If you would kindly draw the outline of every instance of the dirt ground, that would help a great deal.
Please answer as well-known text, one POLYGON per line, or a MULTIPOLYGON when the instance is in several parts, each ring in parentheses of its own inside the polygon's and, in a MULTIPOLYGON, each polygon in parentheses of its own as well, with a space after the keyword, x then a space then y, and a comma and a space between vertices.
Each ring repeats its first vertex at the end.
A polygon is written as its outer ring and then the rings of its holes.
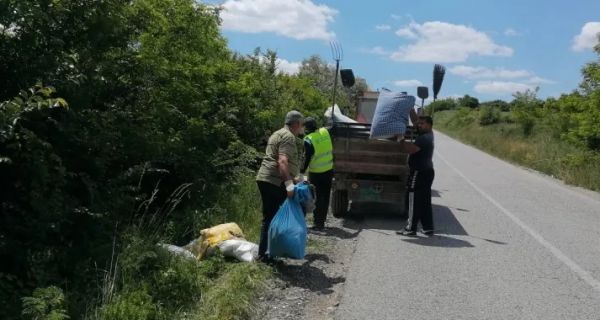
POLYGON ((274 267, 275 271, 275 277, 269 281, 267 290, 260 297, 255 319, 275 320, 292 319, 302 319, 321 320, 332 319, 342 295, 345 281, 345 276, 356 245, 357 237, 360 232, 360 223, 356 221, 337 219, 329 216, 326 229, 321 232, 315 232, 309 231, 309 237, 306 256, 304 260, 296 260, 284 259, 274 267))

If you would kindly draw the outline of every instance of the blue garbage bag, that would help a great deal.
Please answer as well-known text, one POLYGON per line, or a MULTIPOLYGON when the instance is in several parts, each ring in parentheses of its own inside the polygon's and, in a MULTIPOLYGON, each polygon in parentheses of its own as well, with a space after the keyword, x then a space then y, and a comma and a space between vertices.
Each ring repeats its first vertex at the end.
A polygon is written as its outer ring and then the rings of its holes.
POLYGON ((370 136, 372 139, 385 138, 390 138, 397 135, 404 135, 408 125, 410 109, 414 107, 416 100, 414 96, 399 92, 395 92, 387 90, 382 90, 379 95, 372 123, 370 136))
POLYGON ((302 208, 302 204, 312 200, 312 195, 307 184, 296 184, 294 192, 294 198, 287 198, 274 217, 270 225, 268 235, 268 254, 272 257, 286 257, 296 259, 303 259, 305 255, 305 251, 307 238, 307 228, 302 208))

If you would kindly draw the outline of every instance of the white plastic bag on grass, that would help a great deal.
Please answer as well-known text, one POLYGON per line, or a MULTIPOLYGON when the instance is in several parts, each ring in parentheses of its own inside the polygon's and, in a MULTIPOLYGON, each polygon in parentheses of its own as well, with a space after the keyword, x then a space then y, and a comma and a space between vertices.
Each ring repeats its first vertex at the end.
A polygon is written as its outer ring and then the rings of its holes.
POLYGON ((177 255, 187 259, 193 260, 197 259, 196 258, 193 253, 181 247, 169 244, 167 244, 159 243, 158 245, 163 248, 175 255, 177 255))
POLYGON ((240 239, 232 239, 221 242, 217 245, 224 256, 233 257, 241 261, 246 262, 252 262, 256 260, 258 255, 258 245, 248 241, 240 239))

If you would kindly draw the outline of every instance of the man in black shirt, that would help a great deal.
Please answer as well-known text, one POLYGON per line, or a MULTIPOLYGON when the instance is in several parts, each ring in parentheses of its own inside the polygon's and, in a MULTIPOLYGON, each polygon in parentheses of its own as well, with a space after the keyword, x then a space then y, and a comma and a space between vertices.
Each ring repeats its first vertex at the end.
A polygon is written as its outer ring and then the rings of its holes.
POLYGON ((424 235, 433 235, 434 230, 431 197, 431 188, 434 178, 434 171, 432 159, 434 150, 434 138, 432 130, 433 120, 430 116, 420 116, 417 121, 417 125, 420 135, 416 138, 414 143, 404 143, 405 150, 409 153, 409 163, 410 173, 407 185, 406 202, 408 206, 408 219, 407 226, 402 230, 396 233, 409 236, 416 235, 417 226, 420 221, 424 235))

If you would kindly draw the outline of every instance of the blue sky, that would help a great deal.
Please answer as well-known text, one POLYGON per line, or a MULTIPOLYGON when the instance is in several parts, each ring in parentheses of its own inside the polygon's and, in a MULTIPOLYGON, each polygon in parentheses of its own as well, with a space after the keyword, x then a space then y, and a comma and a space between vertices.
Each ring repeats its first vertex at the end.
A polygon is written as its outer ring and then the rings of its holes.
POLYGON ((596 35, 600 30, 600 1, 580 0, 568 2, 555 0, 513 1, 438 0, 434 1, 381 1, 303 0, 227 0, 210 2, 222 4, 225 9, 221 15, 223 22, 222 29, 231 49, 244 54, 250 53, 257 47, 275 50, 280 58, 280 70, 293 73, 299 62, 315 53, 331 61, 329 41, 334 40, 342 44, 344 51, 343 67, 351 68, 374 88, 386 87, 416 93, 415 87, 419 84, 430 86, 432 70, 435 63, 441 63, 448 69, 440 97, 453 97, 468 94, 484 100, 501 99, 510 100, 512 92, 540 86, 540 97, 556 96, 576 89, 581 79, 580 70, 584 64, 598 58, 591 48, 597 41, 596 35))

